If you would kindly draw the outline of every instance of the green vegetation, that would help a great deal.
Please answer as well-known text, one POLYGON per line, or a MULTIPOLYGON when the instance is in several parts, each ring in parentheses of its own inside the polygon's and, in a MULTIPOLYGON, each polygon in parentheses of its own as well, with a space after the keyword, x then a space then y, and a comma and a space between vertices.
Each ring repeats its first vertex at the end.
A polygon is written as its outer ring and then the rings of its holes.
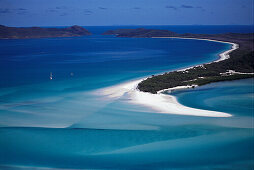
POLYGON ((227 74, 222 75, 219 73, 224 73, 228 70, 233 70, 239 72, 253 73, 254 65, 254 55, 253 51, 251 52, 237 50, 231 54, 231 58, 223 61, 209 64, 206 64, 202 66, 198 66, 184 71, 177 71, 166 73, 149 78, 139 83, 138 88, 139 90, 147 92, 156 93, 160 90, 174 87, 178 86, 193 85, 193 84, 198 85, 202 85, 214 82, 239 79, 248 78, 254 77, 254 74, 231 74, 233 75, 227 74))
POLYGON ((166 30, 137 29, 124 29, 122 30, 116 30, 106 31, 105 35, 111 34, 120 37, 163 37, 195 38, 204 39, 210 39, 222 41, 232 42, 238 44, 240 48, 230 53, 230 58, 222 61, 206 64, 189 69, 185 71, 177 71, 166 73, 162 75, 153 76, 143 81, 138 85, 138 89, 145 92, 156 93, 161 90, 178 86, 194 85, 202 85, 207 84, 212 82, 225 81, 254 77, 254 74, 220 74, 225 73, 229 70, 233 70, 237 72, 248 73, 254 73, 254 54, 253 47, 254 35, 253 33, 243 34, 238 33, 216 34, 179 34, 166 30))
POLYGON ((242 74, 222 75, 224 76, 219 75, 215 75, 217 73, 208 73, 211 75, 215 74, 213 75, 215 76, 208 76, 207 77, 208 74, 199 74, 198 71, 199 69, 196 70, 196 74, 181 72, 176 72, 166 73, 162 75, 154 76, 143 81, 138 85, 138 89, 145 92, 155 93, 156 95, 157 91, 161 90, 178 86, 195 85, 199 85, 199 86, 211 83, 213 82, 226 81, 241 79, 248 78, 253 78, 254 76, 253 74, 242 74), (199 75, 206 75, 205 77, 195 78, 199 75))
POLYGON ((189 81, 189 84, 195 84, 200 86, 203 85, 208 84, 214 82, 225 81, 229 81, 241 79, 248 78, 253 78, 254 76, 253 74, 232 74, 234 75, 221 76, 217 76, 202 78, 200 79, 199 77, 198 79, 193 81, 189 81))

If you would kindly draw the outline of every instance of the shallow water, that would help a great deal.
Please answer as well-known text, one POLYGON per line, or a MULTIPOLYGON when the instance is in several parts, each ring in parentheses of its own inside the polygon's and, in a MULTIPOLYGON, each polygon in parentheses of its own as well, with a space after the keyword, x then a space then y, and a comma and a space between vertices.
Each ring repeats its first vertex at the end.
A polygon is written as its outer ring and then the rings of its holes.
POLYGON ((254 98, 254 89, 253 85, 254 81, 253 79, 243 79, 245 80, 234 81, 230 81, 214 83, 192 89, 182 91, 178 91, 173 93, 177 97, 179 102, 187 106, 203 109, 210 110, 218 111, 222 111, 233 114, 235 116, 253 116, 254 110, 253 106, 254 98))
POLYGON ((111 105, 119 101, 108 101, 92 94, 92 92, 98 89, 130 80, 183 67, 185 67, 214 60, 220 52, 230 48, 229 44, 204 41, 172 39, 120 38, 95 35, 88 37, 62 38, 40 39, 14 40, 1 40, 0 45, 1 49, 0 54, 0 74, 1 78, 0 87, 0 126, 51 127, 67 127, 79 124, 80 120, 87 116, 93 117, 94 113, 113 112, 119 112, 119 109, 128 111, 129 106, 124 107, 127 109, 116 108, 117 111, 111 109, 111 105), (53 75, 53 80, 48 79, 51 71, 53 75))
POLYGON ((190 90, 174 93, 178 98, 179 102, 191 107, 226 112, 234 115, 229 118, 216 118, 160 114, 143 106, 129 104, 125 96, 115 99, 109 99, 102 95, 93 93, 98 89, 146 76, 210 61, 215 60, 220 52, 229 49, 230 45, 221 43, 192 40, 149 39, 145 38, 119 38, 95 35, 88 37, 40 39, 20 40, 0 40, 0 72, 1 80, 0 87, 0 168, 26 169, 30 167, 69 168, 127 168, 150 169, 170 168, 189 169, 208 169, 212 168, 237 169, 250 169, 253 165, 253 79, 217 83, 190 90), (53 80, 49 80, 50 71, 53 73, 53 80))

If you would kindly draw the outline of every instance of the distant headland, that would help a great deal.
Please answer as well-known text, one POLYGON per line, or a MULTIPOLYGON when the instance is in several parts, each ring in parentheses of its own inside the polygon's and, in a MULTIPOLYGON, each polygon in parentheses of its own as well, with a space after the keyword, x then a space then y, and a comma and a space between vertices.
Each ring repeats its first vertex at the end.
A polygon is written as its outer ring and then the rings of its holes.
POLYGON ((162 37, 177 36, 178 34, 174 32, 167 30, 148 29, 142 28, 138 28, 136 29, 123 29, 109 30, 103 33, 103 35, 116 35, 118 37, 126 37, 141 38, 158 37, 162 37))
POLYGON ((82 36, 91 35, 91 33, 86 29, 80 26, 75 25, 70 27, 64 28, 52 28, 32 27, 9 27, 1 25, 0 26, 0 39, 21 39, 38 38, 42 38, 61 37, 71 37, 82 36))
POLYGON ((253 52, 254 33, 236 33, 214 34, 192 34, 188 33, 184 34, 180 34, 167 30, 160 30, 139 28, 137 29, 123 29, 111 30, 107 31, 102 35, 115 35, 118 37, 145 38, 171 38, 192 39, 205 40, 210 41, 214 41, 224 43, 228 43, 232 45, 232 49, 220 54, 220 58, 213 62, 191 67, 187 69, 164 73, 163 75, 156 75, 148 78, 140 82, 137 86, 138 89, 145 92, 156 93, 166 89, 174 89, 177 87, 193 87, 219 81, 233 80, 245 78, 249 78, 254 77, 254 50, 253 52))

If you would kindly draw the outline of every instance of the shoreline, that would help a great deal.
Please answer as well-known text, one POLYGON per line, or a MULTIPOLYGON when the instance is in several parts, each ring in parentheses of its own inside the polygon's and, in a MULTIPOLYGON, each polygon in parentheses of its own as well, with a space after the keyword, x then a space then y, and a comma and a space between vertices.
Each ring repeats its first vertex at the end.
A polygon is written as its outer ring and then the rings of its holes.
POLYGON ((199 40, 215 42, 222 43, 230 44, 232 45, 230 49, 219 54, 219 58, 213 61, 201 64, 196 65, 181 69, 177 69, 176 71, 185 71, 185 70, 200 66, 205 65, 203 64, 208 64, 222 61, 230 58, 229 53, 230 53, 235 50, 239 48, 239 44, 231 42, 215 40, 211 39, 194 38, 190 38, 178 37, 150 37, 153 38, 166 38, 171 39, 169 38, 176 39, 186 39, 199 40))
MULTIPOLYGON (((180 86, 175 87, 161 90, 156 93, 158 94, 147 93, 149 92, 143 92, 137 89, 138 84, 142 81, 150 77, 151 76, 147 77, 130 81, 116 85, 96 90, 95 93, 101 95, 101 94, 107 98, 116 99, 123 97, 128 97, 128 103, 145 106, 145 107, 150 108, 158 113, 167 114, 182 115, 191 116, 214 117, 231 117, 232 115, 227 113, 207 110, 199 109, 188 107, 183 105, 178 102, 176 97, 172 95, 166 94, 162 94, 166 91, 181 89, 192 88, 192 86, 180 86)), ((211 62, 197 65, 181 69, 177 69, 176 71, 184 71, 196 67, 215 62, 219 62, 230 58, 229 53, 239 48, 239 45, 235 43, 215 40, 209 39, 187 38, 175 37, 151 37, 154 38, 164 38, 187 39, 191 39, 216 42, 223 43, 232 44, 231 49, 230 49, 219 54, 219 58, 211 62)), ((194 87, 198 85, 193 85, 194 87)), ((161 74, 156 74, 159 75, 161 74)))

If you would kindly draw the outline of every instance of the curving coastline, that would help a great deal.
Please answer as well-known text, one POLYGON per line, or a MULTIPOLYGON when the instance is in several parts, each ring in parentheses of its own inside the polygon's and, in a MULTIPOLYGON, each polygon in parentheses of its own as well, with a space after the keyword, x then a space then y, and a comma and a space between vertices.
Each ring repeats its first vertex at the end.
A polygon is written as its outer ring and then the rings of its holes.
MULTIPOLYGON (((205 110, 188 107, 183 105, 178 102, 175 96, 167 94, 168 95, 164 94, 165 91, 169 91, 177 89, 191 88, 193 86, 179 86, 158 91, 156 95, 151 93, 141 91, 137 88, 138 84, 149 77, 139 79, 116 85, 101 89, 95 91, 95 94, 103 95, 107 98, 114 99, 122 98, 123 97, 128 98, 128 102, 132 104, 136 104, 144 106, 149 108, 159 113, 170 114, 183 115, 192 116, 215 117, 231 117, 232 115, 227 113, 214 111, 205 110)), ((229 53, 239 48, 239 45, 235 43, 208 39, 190 38, 174 37, 152 37, 155 38, 168 38, 191 39, 208 41, 212 41, 222 43, 227 43, 232 45, 230 49, 219 54, 219 58, 214 61, 182 69, 176 71, 183 71, 195 67, 215 62, 219 62, 225 60, 229 58, 229 53)))
MULTIPOLYGON (((176 37, 151 37, 154 38, 165 38, 180 39, 187 39, 202 40, 216 42, 230 44, 232 45, 231 49, 228 50, 223 52, 220 54, 218 55, 221 57, 216 60, 211 62, 205 63, 203 64, 209 64, 209 63, 222 61, 226 59, 230 58, 229 53, 239 48, 239 44, 231 42, 223 41, 215 40, 211 39, 199 38, 192 38, 176 37)), ((198 66, 197 64, 196 66, 198 66)))

